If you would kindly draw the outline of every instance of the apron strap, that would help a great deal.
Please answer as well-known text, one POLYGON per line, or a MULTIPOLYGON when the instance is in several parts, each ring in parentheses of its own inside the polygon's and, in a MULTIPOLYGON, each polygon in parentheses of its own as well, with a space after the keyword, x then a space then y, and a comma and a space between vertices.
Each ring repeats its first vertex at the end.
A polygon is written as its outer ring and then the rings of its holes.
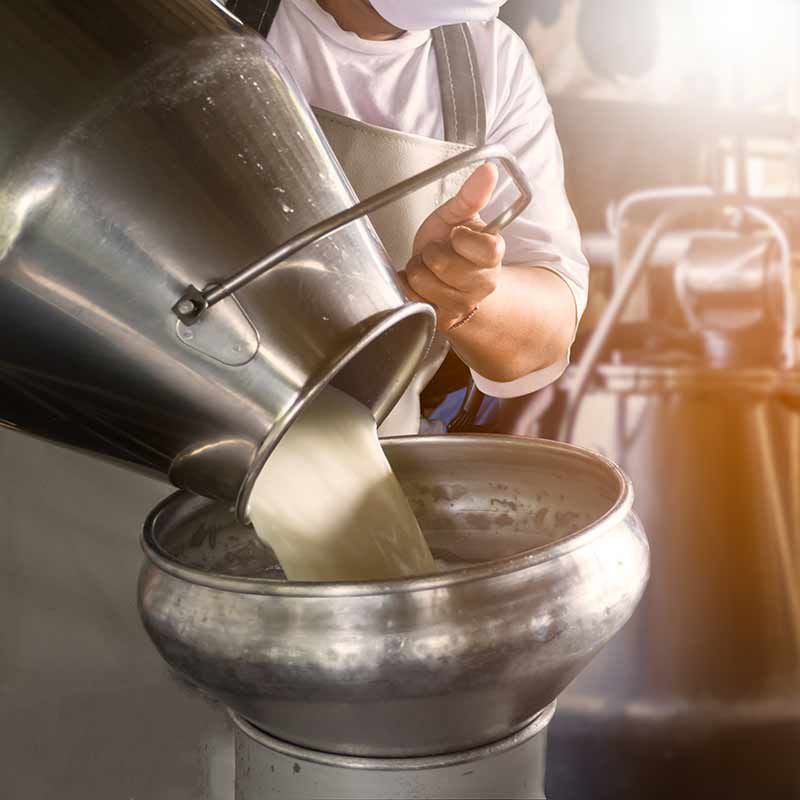
POLYGON ((227 0, 226 7, 245 24, 255 30, 266 39, 274 21, 282 0, 227 0))
MULTIPOLYGON (((467 24, 442 26, 431 32, 436 54, 443 113, 444 134, 446 141, 473 146, 483 145, 486 140, 486 107, 479 65, 472 35, 467 24)), ((445 395, 463 386, 465 377, 467 386, 459 412, 450 421, 446 429, 451 433, 462 433, 476 430, 475 424, 484 396, 476 387, 466 367, 451 347, 443 363, 421 393, 421 407, 434 407, 443 401, 445 395), (453 378, 458 375, 462 377, 454 386, 453 378)))
POLYGON ((436 56, 442 102, 445 141, 474 146, 486 143, 486 105, 475 46, 467 23, 440 27, 431 31, 436 56))

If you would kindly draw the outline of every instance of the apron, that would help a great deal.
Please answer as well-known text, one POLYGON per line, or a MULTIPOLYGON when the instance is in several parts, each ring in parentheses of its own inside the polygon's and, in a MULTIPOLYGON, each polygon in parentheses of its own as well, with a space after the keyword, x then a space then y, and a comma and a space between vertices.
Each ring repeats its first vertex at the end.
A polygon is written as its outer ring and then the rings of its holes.
MULTIPOLYGON (((432 30, 441 92, 445 141, 404 133, 365 123, 317 108, 313 111, 356 194, 362 200, 445 160, 485 142, 486 126, 485 101, 473 42, 467 25, 453 25, 432 30)), ((410 258, 413 241, 419 227, 435 208, 455 194, 474 167, 451 174, 369 216, 396 269, 402 270, 410 258)), ((420 395, 444 362, 450 346, 445 337, 437 333, 430 350, 404 394, 378 429, 381 436, 412 435, 439 430, 420 417, 420 395)), ((280 6, 280 0, 238 0, 234 13, 266 38, 280 6)))

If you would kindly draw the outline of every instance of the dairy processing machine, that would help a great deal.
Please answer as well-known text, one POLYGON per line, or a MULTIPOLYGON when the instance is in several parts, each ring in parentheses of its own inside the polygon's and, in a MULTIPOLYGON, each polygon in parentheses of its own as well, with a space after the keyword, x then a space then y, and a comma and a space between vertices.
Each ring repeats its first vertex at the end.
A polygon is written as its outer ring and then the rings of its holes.
POLYGON ((799 205, 791 198, 756 199, 699 188, 645 192, 630 197, 610 216, 617 247, 617 279, 612 297, 561 392, 562 411, 551 435, 597 449, 622 464, 637 482, 637 507, 652 538, 654 575, 638 613, 620 637, 565 694, 553 738, 554 790, 572 798, 591 788, 593 798, 632 797, 646 784, 649 798, 673 798, 702 785, 707 796, 785 798, 800 792, 800 773, 792 755, 800 741, 800 505, 800 421, 797 415, 800 384, 796 367, 792 234, 799 205), (668 235, 682 242, 674 261, 654 263, 653 253, 668 235))

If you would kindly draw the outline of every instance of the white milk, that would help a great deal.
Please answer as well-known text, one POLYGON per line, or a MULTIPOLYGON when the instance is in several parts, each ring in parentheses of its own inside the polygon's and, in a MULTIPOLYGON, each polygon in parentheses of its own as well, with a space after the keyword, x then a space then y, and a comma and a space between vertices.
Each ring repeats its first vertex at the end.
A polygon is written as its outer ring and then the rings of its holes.
POLYGON ((305 409, 301 417, 294 422, 267 461, 257 479, 251 496, 249 514, 258 537, 272 548, 289 580, 316 581, 387 579, 434 572, 435 564, 405 495, 386 460, 378 439, 375 421, 367 407, 329 386, 305 409))

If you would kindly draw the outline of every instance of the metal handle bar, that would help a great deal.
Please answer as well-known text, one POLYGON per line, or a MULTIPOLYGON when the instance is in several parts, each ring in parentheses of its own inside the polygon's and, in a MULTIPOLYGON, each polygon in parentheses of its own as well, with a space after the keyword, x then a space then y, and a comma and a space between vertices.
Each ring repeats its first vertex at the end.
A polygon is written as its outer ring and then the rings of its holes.
POLYGON ((532 200, 532 191, 525 176, 510 151, 504 145, 490 144, 471 149, 405 180, 299 233, 262 258, 248 266, 221 283, 210 286, 201 291, 190 284, 172 309, 176 316, 186 325, 194 324, 207 309, 258 278, 271 268, 300 250, 355 221, 425 186, 442 177, 479 161, 496 160, 501 163, 521 194, 515 202, 487 225, 486 232, 497 233, 518 217, 532 200))

